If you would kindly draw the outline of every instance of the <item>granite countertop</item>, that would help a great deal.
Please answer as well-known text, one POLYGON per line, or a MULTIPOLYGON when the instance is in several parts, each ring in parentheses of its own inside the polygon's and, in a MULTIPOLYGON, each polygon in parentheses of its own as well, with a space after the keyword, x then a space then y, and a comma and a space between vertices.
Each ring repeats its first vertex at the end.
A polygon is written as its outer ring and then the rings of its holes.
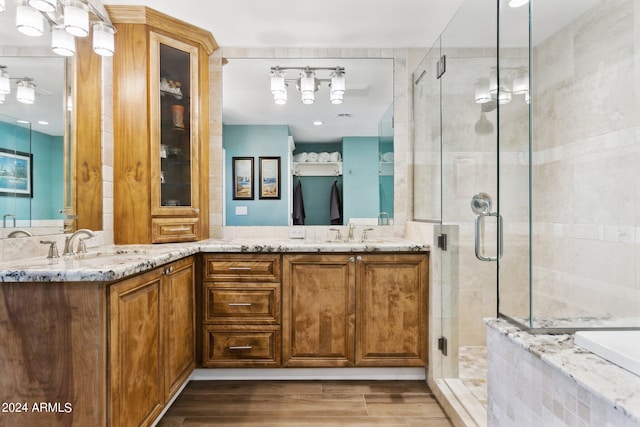
POLYGON ((488 327, 494 329, 560 372, 600 397, 613 406, 619 408, 630 418, 636 422, 640 422, 640 377, 574 344, 574 335, 561 335, 531 334, 501 319, 487 319, 486 323, 488 327))
POLYGON ((336 242, 297 240, 207 240, 195 242, 154 245, 121 245, 105 246, 89 249, 88 253, 49 259, 44 256, 0 263, 0 282, 62 282, 107 281, 119 280, 129 276, 147 271, 173 261, 198 253, 339 253, 358 252, 362 253, 383 252, 428 252, 430 246, 397 238, 387 238, 380 240, 373 240, 365 242, 336 242))

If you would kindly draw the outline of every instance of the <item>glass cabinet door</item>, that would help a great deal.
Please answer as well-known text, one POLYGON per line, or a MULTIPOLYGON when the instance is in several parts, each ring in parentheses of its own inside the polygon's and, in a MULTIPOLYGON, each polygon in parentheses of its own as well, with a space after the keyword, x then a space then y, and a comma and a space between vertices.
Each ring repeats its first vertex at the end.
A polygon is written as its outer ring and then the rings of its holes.
POLYGON ((198 133, 197 117, 198 75, 198 51, 196 47, 151 32, 151 57, 150 96, 152 113, 151 118, 151 164, 152 215, 161 216, 194 216, 199 212, 197 204, 198 184, 197 160, 193 154, 197 153, 198 133))

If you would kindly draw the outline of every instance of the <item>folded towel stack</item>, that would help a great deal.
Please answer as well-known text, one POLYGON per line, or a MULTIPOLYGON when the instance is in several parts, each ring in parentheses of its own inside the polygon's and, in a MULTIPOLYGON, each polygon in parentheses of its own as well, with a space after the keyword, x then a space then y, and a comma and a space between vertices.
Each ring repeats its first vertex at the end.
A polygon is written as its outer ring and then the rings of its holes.
POLYGON ((341 153, 337 151, 329 153, 330 152, 322 152, 318 153, 314 152, 303 152, 293 155, 293 162, 337 162, 341 161, 341 153))
POLYGON ((392 152, 386 152, 388 153, 381 154, 381 161, 386 162, 393 162, 394 160, 394 153, 392 152))

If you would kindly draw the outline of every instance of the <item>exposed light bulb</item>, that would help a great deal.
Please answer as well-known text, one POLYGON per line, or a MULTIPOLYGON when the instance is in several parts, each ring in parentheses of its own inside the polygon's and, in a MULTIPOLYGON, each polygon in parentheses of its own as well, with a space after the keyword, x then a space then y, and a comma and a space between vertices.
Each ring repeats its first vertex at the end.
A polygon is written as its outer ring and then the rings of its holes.
POLYGON ((0 13, 4 12, 6 9, 6 7, 5 0, 0 0, 0 13))
POLYGON ((509 2, 509 6, 513 8, 521 7, 522 6, 530 2, 528 1, 530 0, 510 0, 509 2))
POLYGON ((0 94, 0 104, 4 104, 5 100, 5 96, 7 95, 4 94, 0 94))

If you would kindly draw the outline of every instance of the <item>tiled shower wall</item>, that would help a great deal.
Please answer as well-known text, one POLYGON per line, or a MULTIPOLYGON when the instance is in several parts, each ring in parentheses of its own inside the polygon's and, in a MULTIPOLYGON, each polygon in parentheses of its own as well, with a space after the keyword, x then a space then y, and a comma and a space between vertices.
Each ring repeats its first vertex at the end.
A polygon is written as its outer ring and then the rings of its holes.
MULTIPOLYGON (((533 99, 533 248, 533 317, 567 317, 612 315, 618 317, 630 316, 640 311, 640 81, 640 2, 632 0, 608 0, 602 2, 565 28, 534 48, 532 77, 533 99)), ((537 23, 534 13, 532 23, 534 32, 537 23)))

